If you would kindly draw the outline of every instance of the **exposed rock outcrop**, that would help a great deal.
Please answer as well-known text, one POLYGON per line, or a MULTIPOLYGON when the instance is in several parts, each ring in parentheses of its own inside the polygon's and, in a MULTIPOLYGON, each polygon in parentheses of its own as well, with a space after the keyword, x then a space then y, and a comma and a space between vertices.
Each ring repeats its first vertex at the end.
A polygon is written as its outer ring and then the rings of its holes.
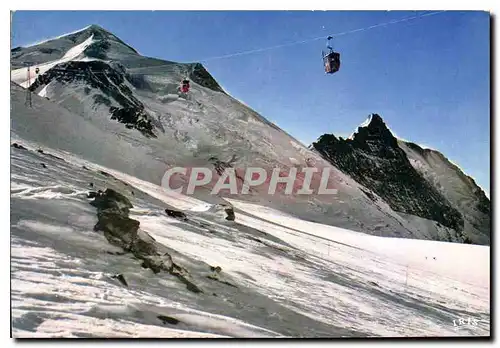
POLYGON ((109 188, 106 191, 95 194, 94 199, 90 204, 97 208, 97 213, 98 221, 94 228, 95 231, 102 231, 109 242, 114 245, 122 248, 124 251, 132 253, 137 259, 142 260, 142 267, 151 269, 155 274, 164 271, 175 276, 186 285, 188 290, 197 293, 203 292, 189 279, 189 275, 187 270, 173 262, 172 258, 163 245, 157 242, 147 233, 139 229, 139 221, 132 219, 128 216, 130 209, 134 207, 125 196, 109 188))
POLYGON ((385 200, 395 211, 414 215, 436 221, 459 232, 463 230, 464 221, 461 215, 440 192, 419 173, 413 167, 404 151, 398 146, 398 142, 379 115, 373 114, 368 124, 362 127, 349 139, 338 138, 331 134, 326 134, 320 137, 313 145, 314 149, 320 153, 324 158, 364 186, 370 189, 385 200))

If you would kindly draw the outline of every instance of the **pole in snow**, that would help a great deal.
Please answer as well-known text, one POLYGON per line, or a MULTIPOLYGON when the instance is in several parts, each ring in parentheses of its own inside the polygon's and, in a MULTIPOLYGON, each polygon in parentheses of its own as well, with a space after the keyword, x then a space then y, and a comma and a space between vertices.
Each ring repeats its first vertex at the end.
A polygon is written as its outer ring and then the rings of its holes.
POLYGON ((32 101, 31 94, 30 88, 29 90, 31 84, 30 67, 28 67, 27 70, 27 79, 28 85, 26 91, 26 98, 25 105, 30 107, 31 109, 32 105, 32 101))

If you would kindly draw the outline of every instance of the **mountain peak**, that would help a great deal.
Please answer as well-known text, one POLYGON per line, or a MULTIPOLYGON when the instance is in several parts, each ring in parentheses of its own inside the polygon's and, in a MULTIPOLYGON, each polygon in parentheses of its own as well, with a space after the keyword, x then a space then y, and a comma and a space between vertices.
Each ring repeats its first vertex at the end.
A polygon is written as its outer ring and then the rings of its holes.
POLYGON ((87 27, 87 28, 91 30, 97 30, 109 32, 109 31, 104 28, 103 27, 96 24, 92 24, 87 27))
POLYGON ((370 114, 366 120, 357 127, 356 131, 352 133, 350 137, 347 139, 353 140, 361 131, 362 133, 362 129, 375 130, 383 131, 384 129, 390 132, 384 121, 380 115, 375 113, 374 114, 370 114))
MULTIPOLYGON (((42 53, 46 54, 55 53, 59 59, 63 54, 77 45, 81 44, 92 36, 92 51, 100 51, 107 50, 111 44, 114 48, 112 49, 121 53, 129 54, 133 52, 132 54, 139 54, 135 49, 127 44, 114 34, 108 30, 96 24, 92 24, 83 28, 52 38, 45 40, 29 46, 21 47, 17 47, 11 50, 11 53, 16 53, 15 58, 21 58, 22 53, 29 53, 29 55, 42 53)), ((55 57, 49 57, 54 59, 55 57)))
POLYGON ((380 115, 376 114, 371 114, 365 122, 360 125, 357 129, 348 139, 358 144, 364 144, 368 141, 381 141, 387 145, 393 147, 397 147, 397 140, 391 132, 385 123, 380 115))
POLYGON ((371 114, 369 117, 370 122, 369 122, 368 126, 369 128, 378 127, 382 126, 387 128, 385 125, 385 123, 380 115, 376 114, 371 114))
POLYGON ((374 130, 374 129, 378 129, 380 130, 385 129, 389 130, 381 116, 379 114, 373 113, 375 114, 370 114, 365 122, 364 122, 359 126, 358 127, 358 131, 359 133, 359 128, 366 128, 374 130))

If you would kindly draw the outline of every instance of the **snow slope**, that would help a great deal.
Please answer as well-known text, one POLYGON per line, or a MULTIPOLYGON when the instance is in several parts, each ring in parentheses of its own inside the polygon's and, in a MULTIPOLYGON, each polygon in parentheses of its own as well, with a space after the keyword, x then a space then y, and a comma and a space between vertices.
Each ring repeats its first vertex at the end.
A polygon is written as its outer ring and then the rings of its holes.
POLYGON ((412 166, 419 172, 443 194, 464 217, 465 229, 468 237, 476 243, 486 244, 490 243, 491 219, 490 201, 487 197, 482 189, 476 184, 472 178, 464 174, 462 170, 437 151, 429 148, 424 149, 417 145, 409 142, 399 141, 399 146, 404 150, 408 157, 412 166))
POLYGON ((174 195, 151 183, 54 149, 43 147, 43 154, 35 151, 40 147, 35 143, 14 138, 28 150, 12 148, 11 240, 12 244, 12 322, 14 337, 210 337, 214 335, 239 337, 467 336, 489 336, 490 318, 489 247, 431 241, 378 237, 301 220, 282 212, 237 200, 230 200, 236 209, 236 222, 227 222, 200 210, 206 203, 191 197, 174 195), (109 244, 102 234, 91 230, 96 221, 96 212, 85 196, 91 181, 94 189, 113 188, 129 196, 134 206, 130 216, 139 221, 141 229, 169 248, 174 261, 189 270, 195 282, 204 292, 200 294, 190 292, 172 276, 143 269, 131 254, 117 254, 119 249, 109 244), (183 209, 189 214, 189 221, 179 221, 163 214, 164 207, 183 209), (208 279, 210 266, 221 266, 225 284, 208 279), (453 320, 470 317, 477 320, 477 325, 454 326, 453 320), (125 276, 127 287, 111 277, 118 272, 125 276))

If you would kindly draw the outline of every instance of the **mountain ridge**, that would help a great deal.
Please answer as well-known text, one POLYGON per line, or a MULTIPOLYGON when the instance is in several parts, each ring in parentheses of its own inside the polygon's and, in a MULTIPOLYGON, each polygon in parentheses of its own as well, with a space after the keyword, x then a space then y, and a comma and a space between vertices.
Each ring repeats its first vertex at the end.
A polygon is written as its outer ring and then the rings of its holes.
MULTIPOLYGON (((455 230, 459 239, 465 242, 478 241, 474 233, 465 231, 465 220, 469 218, 467 214, 471 209, 461 209, 452 197, 443 192, 442 185, 433 181, 426 172, 422 172, 416 164, 416 159, 412 158, 408 149, 414 151, 424 158, 429 154, 437 156, 440 161, 448 166, 455 176, 462 180, 467 189, 477 198, 476 207, 479 212, 490 216, 490 202, 483 191, 470 176, 466 175, 459 167, 452 163, 439 151, 432 149, 424 149, 414 143, 397 139, 388 128, 380 115, 374 113, 347 139, 338 138, 331 134, 323 134, 312 145, 323 157, 364 186, 374 191, 390 204, 391 208, 401 213, 407 213, 436 221, 455 230)), ((481 228, 481 234, 488 238, 479 238, 483 242, 489 239, 490 228, 485 226, 481 228)), ((450 241, 454 238, 449 236, 450 241)))

